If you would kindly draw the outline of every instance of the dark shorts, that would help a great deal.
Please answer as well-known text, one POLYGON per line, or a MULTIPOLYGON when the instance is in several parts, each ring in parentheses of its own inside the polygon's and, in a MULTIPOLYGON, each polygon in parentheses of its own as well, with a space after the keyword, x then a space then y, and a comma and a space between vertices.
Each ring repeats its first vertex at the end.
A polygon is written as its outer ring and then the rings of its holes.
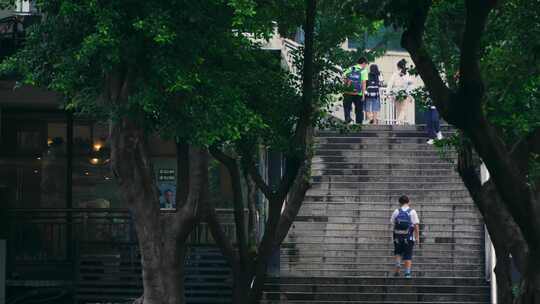
POLYGON ((394 237, 394 254, 397 256, 401 256, 403 260, 412 260, 414 241, 410 240, 409 241, 407 237, 394 237))

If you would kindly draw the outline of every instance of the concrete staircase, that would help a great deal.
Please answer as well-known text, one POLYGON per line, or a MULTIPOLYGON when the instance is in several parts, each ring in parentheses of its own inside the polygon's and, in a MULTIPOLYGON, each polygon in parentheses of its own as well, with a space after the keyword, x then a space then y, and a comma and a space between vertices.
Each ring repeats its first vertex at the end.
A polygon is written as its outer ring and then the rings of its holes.
POLYGON ((481 218, 455 170, 455 153, 449 152, 443 156, 432 146, 427 145, 423 128, 415 126, 365 126, 360 132, 341 134, 333 132, 322 132, 318 135, 312 173, 312 187, 308 192, 303 206, 281 249, 280 262, 280 278, 269 279, 263 303, 489 303, 489 289, 484 279, 484 232, 481 218), (392 211, 398 207, 397 198, 403 194, 408 195, 421 220, 421 245, 415 248, 412 279, 392 278, 393 260, 392 228, 389 219, 392 211))

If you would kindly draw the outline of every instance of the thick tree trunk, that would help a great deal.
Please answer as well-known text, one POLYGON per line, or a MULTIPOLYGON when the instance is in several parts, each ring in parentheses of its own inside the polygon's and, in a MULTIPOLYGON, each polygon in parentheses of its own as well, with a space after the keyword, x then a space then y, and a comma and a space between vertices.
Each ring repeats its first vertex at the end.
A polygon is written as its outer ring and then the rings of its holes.
POLYGON ((511 303, 513 299, 512 291, 511 270, 511 262, 510 255, 512 255, 520 272, 524 272, 525 268, 524 264, 527 258, 528 249, 520 229, 510 214, 492 181, 481 184, 480 179, 476 170, 478 164, 474 160, 473 151, 471 145, 467 141, 463 141, 459 152, 458 165, 458 170, 463 181, 472 197, 475 204, 481 213, 485 223, 495 250, 497 260, 495 270, 498 289, 497 290, 498 303, 511 303))
POLYGON ((253 285, 251 288, 248 303, 254 304, 258 304, 263 296, 264 284, 266 280, 269 261, 272 254, 273 246, 280 216, 281 208, 283 201, 279 198, 269 202, 269 206, 268 219, 265 233, 262 240, 254 271, 253 285))
POLYGON ((144 292, 141 303, 146 304, 186 304, 184 290, 184 263, 186 248, 183 244, 178 244, 172 240, 152 237, 151 239, 139 241, 139 245, 143 243, 147 244, 141 250, 141 260, 143 271, 143 284, 144 292))
POLYGON ((540 303, 540 260, 538 254, 531 254, 529 258, 529 262, 520 287, 520 292, 518 297, 514 303, 517 304, 535 304, 540 303))
POLYGON ((159 197, 150 158, 146 144, 145 131, 129 118, 124 118, 113 124, 111 133, 112 161, 112 168, 119 185, 119 191, 132 212, 137 234, 141 258, 144 295, 136 302, 146 304, 185 304, 184 287, 184 262, 186 250, 185 242, 199 219, 198 211, 199 203, 207 200, 208 177, 207 172, 208 164, 204 153, 196 149, 189 150, 190 162, 189 196, 184 192, 181 199, 186 201, 179 206, 178 212, 166 215, 160 213, 159 204, 159 197))
POLYGON ((511 264, 510 253, 508 248, 498 248, 494 246, 496 254, 496 260, 497 258, 496 266, 494 270, 496 276, 497 290, 497 303, 512 303, 513 299, 512 289, 511 270, 511 264))
POLYGON ((233 296, 232 303, 237 304, 243 304, 247 303, 249 295, 250 287, 249 273, 244 273, 240 271, 236 271, 233 278, 234 279, 233 290, 233 296))

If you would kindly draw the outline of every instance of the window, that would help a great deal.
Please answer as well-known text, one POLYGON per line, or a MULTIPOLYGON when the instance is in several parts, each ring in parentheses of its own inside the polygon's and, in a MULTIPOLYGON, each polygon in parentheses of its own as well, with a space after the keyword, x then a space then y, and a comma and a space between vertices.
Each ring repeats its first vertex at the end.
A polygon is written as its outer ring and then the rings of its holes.
POLYGON ((66 154, 66 115, 61 113, 4 113, 2 121, 2 136, 0 158, 0 184, 6 188, 8 204, 10 208, 66 208, 67 161, 66 154))
POLYGON ((78 208, 120 208, 125 207, 120 199, 117 185, 113 179, 110 158, 109 128, 107 123, 88 121, 75 121, 73 128, 73 148, 72 191, 73 207, 78 208))
POLYGON ((366 33, 361 41, 349 39, 348 48, 362 48, 371 49, 379 47, 385 47, 387 51, 405 51, 401 46, 401 38, 402 30, 395 30, 391 28, 381 28, 376 34, 370 35, 366 33))

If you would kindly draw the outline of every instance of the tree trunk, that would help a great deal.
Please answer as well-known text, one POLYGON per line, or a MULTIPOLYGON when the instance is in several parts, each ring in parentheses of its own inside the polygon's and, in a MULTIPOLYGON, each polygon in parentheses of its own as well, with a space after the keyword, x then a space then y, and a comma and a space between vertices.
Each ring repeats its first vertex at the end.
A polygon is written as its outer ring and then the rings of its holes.
POLYGON ((166 215, 160 213, 159 204, 159 197, 150 158, 146 144, 145 131, 129 118, 124 118, 113 124, 111 133, 112 161, 112 168, 119 185, 119 191, 132 212, 137 234, 141 258, 144 295, 136 302, 146 304, 185 304, 184 285, 184 261, 186 253, 185 241, 199 220, 199 202, 207 202, 208 178, 207 170, 208 164, 203 150, 192 149, 188 151, 190 156, 189 169, 190 174, 189 187, 189 195, 183 192, 182 199, 186 201, 178 208, 178 212, 166 215))
POLYGON ((139 234, 140 239, 139 244, 145 243, 145 246, 141 248, 141 260, 143 271, 143 284, 144 292, 141 304, 182 304, 186 303, 184 291, 184 261, 186 253, 186 249, 185 245, 177 243, 170 239, 153 238, 145 240, 140 238, 143 236, 139 234))
POLYGON ((494 270, 496 276, 497 290, 497 303, 512 303, 513 299, 512 289, 511 270, 511 264, 510 253, 508 248, 498 248, 494 246, 496 255, 496 266, 494 270))
POLYGON ((524 272, 525 268, 524 264, 527 258, 528 249, 520 229, 510 214, 492 181, 488 181, 482 185, 476 169, 479 163, 475 162, 471 144, 467 141, 463 141, 459 151, 458 164, 458 171, 474 202, 482 215, 495 250, 497 260, 495 269, 497 284, 497 293, 498 303, 511 303, 513 299, 511 275, 511 254, 520 272, 524 272))
POLYGON ((250 286, 249 275, 240 271, 235 271, 233 279, 234 279, 233 290, 233 296, 232 303, 237 304, 243 304, 247 303, 249 296, 250 286))
POLYGON ((540 303, 540 262, 538 253, 533 254, 531 253, 528 260, 527 268, 521 283, 520 288, 519 295, 514 303, 517 304, 535 304, 540 303))
POLYGON ((284 201, 278 198, 277 199, 269 201, 268 206, 269 204, 268 218, 265 233, 262 240, 254 270, 254 281, 250 291, 249 302, 247 303, 255 304, 259 303, 263 295, 264 285, 266 280, 269 261, 272 255, 273 246, 280 216, 281 208, 284 201))
POLYGON ((254 257, 256 253, 256 249, 258 244, 257 233, 257 223, 258 225, 257 216, 257 188, 255 183, 252 178, 249 174, 245 173, 244 178, 246 182, 247 192, 248 221, 248 242, 249 254, 250 258, 254 257))

